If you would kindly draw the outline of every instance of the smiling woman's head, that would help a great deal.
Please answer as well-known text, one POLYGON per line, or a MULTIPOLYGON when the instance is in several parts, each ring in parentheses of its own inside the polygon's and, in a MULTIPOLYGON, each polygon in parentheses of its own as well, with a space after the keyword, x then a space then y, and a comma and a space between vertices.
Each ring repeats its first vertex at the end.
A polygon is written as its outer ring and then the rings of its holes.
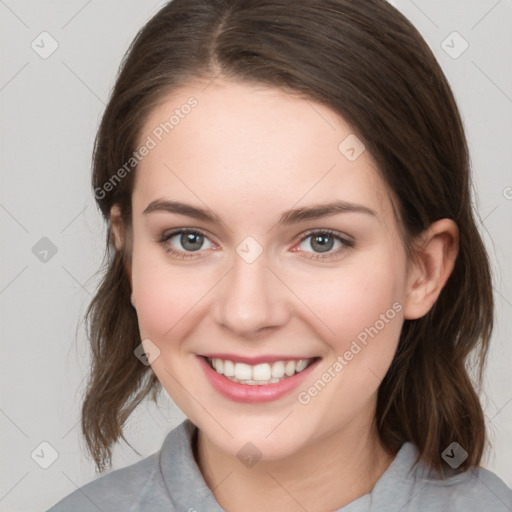
POLYGON ((427 462, 440 469, 442 451, 455 440, 469 453, 461 468, 480 463, 485 441, 483 413, 465 367, 467 356, 477 347, 481 371, 492 328, 492 290, 488 259, 472 213, 468 151, 460 116, 449 86, 429 47, 410 23, 385 1, 328 0, 322 1, 175 0, 158 12, 138 35, 126 57, 102 121, 95 145, 93 183, 97 202, 109 226, 105 277, 87 313, 94 363, 83 407, 82 428, 90 451, 100 471, 110 463, 111 450, 132 410, 152 390, 154 400, 162 387, 220 451, 234 454, 249 440, 270 460, 283 457, 349 431, 376 432, 383 447, 393 455, 406 440, 414 443, 427 462), (280 386, 235 386, 217 375, 244 358, 259 368, 239 367, 234 378, 264 380, 294 371, 292 359, 307 359, 308 368, 280 386), (144 338, 146 350, 160 355, 148 367, 133 354, 144 338))

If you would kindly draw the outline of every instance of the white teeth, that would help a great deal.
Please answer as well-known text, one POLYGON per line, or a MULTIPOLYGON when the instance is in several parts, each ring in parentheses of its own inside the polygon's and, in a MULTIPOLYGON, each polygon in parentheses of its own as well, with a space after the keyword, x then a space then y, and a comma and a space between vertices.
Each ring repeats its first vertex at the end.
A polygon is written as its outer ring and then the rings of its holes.
POLYGON ((260 364, 256 365, 252 368, 253 380, 261 381, 265 380, 269 380, 272 376, 271 372, 271 368, 269 364, 267 363, 263 363, 265 364, 260 364))
POLYGON ((285 372, 285 365, 283 361, 278 361, 274 363, 273 362, 271 373, 272 378, 274 378, 278 379, 284 376, 285 372))
POLYGON ((234 370, 234 364, 233 362, 228 360, 224 360, 224 366, 223 371, 224 369, 224 375, 227 377, 232 377, 235 375, 234 370))
POLYGON ((295 361, 288 361, 285 366, 285 372, 287 376, 291 376, 294 374, 296 365, 295 361))
POLYGON ((253 378, 252 375, 252 367, 249 365, 244 363, 240 363, 236 362, 234 368, 234 375, 237 380, 250 380, 253 378))
POLYGON ((219 374, 223 374, 224 372, 224 365, 223 360, 219 359, 213 359, 212 362, 213 367, 214 367, 219 374))
POLYGON ((296 371, 299 372, 305 369, 307 365, 307 360, 299 360, 296 365, 296 371))
POLYGON ((220 374, 225 376, 233 381, 251 385, 261 385, 278 382, 284 379, 302 371, 311 363, 313 359, 308 359, 281 361, 277 361, 273 363, 261 363, 253 366, 243 363, 215 358, 209 359, 213 368, 220 374))

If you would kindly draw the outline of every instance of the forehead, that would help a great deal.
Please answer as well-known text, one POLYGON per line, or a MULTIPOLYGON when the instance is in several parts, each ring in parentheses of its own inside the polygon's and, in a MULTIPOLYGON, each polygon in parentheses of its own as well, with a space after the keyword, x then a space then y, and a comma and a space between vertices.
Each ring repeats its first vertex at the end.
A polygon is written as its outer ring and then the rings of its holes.
POLYGON ((392 212, 387 189, 378 172, 374 160, 342 117, 326 106, 279 89, 218 79, 213 82, 194 82, 177 89, 156 107, 145 122, 139 140, 140 146, 146 142, 152 147, 137 168, 133 198, 134 210, 142 211, 149 201, 163 197, 210 201, 217 205, 248 208, 256 211, 276 209, 280 211, 292 206, 338 199, 366 204, 377 210, 385 217, 392 212))

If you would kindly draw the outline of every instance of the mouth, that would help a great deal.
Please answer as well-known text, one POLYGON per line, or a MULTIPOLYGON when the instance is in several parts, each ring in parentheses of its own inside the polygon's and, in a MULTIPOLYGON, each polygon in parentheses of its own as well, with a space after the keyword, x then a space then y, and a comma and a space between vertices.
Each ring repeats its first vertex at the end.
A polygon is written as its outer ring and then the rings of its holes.
POLYGON ((239 357, 226 354, 218 354, 200 355, 196 354, 199 364, 202 369, 207 380, 214 389, 226 398, 236 402, 242 402, 254 404, 274 401, 287 396, 312 374, 320 361, 321 357, 304 358, 281 356, 274 356, 254 358, 239 357))
POLYGON ((244 362, 236 362, 230 359, 205 357, 207 363, 214 371, 228 379, 232 382, 253 386, 260 386, 277 383, 287 379, 303 371, 319 358, 318 357, 303 359, 285 359, 274 361, 264 362, 252 365, 244 362))

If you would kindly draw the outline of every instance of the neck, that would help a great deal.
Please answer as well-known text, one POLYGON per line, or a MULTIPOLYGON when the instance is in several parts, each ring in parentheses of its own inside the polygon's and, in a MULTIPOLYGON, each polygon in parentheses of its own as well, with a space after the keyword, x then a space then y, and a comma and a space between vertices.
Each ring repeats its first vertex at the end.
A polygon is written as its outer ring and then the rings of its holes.
POLYGON ((378 480, 389 466, 394 457, 385 450, 380 441, 372 421, 365 430, 359 421, 343 429, 325 435, 320 439, 283 459, 275 460, 261 460, 251 467, 246 467, 238 458, 219 449, 200 430, 197 438, 196 459, 203 477, 219 503, 228 512, 243 510, 247 512, 259 511, 274 512, 285 510, 292 512, 323 512, 340 508, 371 491, 378 480))

